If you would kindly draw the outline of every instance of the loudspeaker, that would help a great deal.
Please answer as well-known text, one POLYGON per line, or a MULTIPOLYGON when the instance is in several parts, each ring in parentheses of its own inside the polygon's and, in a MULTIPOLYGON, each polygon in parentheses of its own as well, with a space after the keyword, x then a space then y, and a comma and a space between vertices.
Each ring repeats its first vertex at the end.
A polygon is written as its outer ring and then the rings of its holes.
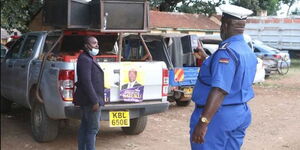
POLYGON ((85 0, 45 0, 45 5, 43 11, 43 21, 44 25, 51 26, 57 28, 64 28, 62 29, 70 28, 93 29, 99 29, 103 32, 147 32, 149 25, 149 3, 145 0, 93 0, 89 2, 85 0))
POLYGON ((102 30, 100 31, 107 32, 126 32, 137 31, 144 32, 148 31, 149 17, 149 3, 145 0, 92 0, 91 5, 91 28, 98 28, 102 30))
POLYGON ((58 28, 89 28, 90 26, 90 7, 89 3, 84 0, 45 0, 45 3, 43 11, 43 21, 44 25, 51 26, 58 28))

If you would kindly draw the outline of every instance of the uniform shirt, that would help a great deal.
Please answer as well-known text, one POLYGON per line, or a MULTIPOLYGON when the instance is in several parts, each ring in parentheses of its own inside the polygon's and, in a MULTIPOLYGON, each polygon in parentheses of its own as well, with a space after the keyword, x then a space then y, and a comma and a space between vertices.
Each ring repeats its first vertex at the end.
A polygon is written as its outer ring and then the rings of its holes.
POLYGON ((203 63, 199 73, 197 81, 193 91, 192 100, 198 105, 205 105, 210 91, 212 87, 217 87, 223 90, 228 93, 224 98, 223 105, 235 104, 244 103, 248 101, 254 97, 254 92, 252 86, 256 71, 257 59, 253 52, 244 40, 243 35, 236 35, 229 38, 224 41, 219 45, 219 49, 211 56, 206 59, 203 63))

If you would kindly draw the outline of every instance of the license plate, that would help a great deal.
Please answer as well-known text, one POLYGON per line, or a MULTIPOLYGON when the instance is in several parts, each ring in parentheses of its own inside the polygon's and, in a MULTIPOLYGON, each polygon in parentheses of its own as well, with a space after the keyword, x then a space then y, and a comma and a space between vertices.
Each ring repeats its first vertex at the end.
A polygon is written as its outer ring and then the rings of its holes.
POLYGON ((109 114, 109 126, 112 127, 130 127, 130 118, 129 111, 110 111, 109 114))
POLYGON ((191 97, 193 90, 193 88, 191 87, 187 87, 189 88, 185 88, 183 89, 184 93, 184 96, 187 97, 191 97))

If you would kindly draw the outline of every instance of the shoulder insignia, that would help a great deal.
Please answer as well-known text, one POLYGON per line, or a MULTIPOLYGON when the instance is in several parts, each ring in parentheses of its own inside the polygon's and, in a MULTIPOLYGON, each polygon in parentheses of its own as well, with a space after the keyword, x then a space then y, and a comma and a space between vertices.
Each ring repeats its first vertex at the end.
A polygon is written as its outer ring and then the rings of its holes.
POLYGON ((223 63, 228 64, 229 62, 229 58, 220 58, 219 61, 219 63, 223 63))

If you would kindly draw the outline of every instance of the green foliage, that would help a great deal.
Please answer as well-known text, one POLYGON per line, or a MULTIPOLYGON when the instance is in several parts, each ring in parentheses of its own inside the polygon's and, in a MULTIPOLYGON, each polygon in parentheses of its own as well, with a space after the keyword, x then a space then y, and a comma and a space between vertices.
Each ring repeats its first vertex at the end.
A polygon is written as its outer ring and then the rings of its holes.
POLYGON ((241 6, 249 9, 253 11, 254 11, 254 15, 257 15, 257 12, 261 10, 267 10, 269 16, 270 15, 276 15, 276 13, 280 8, 280 4, 281 0, 231 0, 230 2, 235 5, 241 6))
POLYGON ((153 10, 154 8, 159 10, 162 11, 166 11, 171 12, 175 11, 175 9, 178 3, 183 2, 185 1, 183 0, 150 0, 150 6, 153 10))
POLYGON ((42 7, 42 0, 1 0, 1 28, 7 29, 9 32, 13 29, 17 29, 22 32, 26 32, 28 29, 27 27, 32 17, 36 12, 38 10, 42 7))
POLYGON ((188 1, 184 1, 181 6, 177 7, 177 9, 179 12, 192 13, 200 13, 204 14, 209 15, 216 13, 216 12, 215 8, 224 3, 224 0, 219 0, 215 2, 216 1, 204 1, 194 0, 190 0, 188 1))
POLYGON ((284 4, 288 5, 288 9, 287 14, 289 14, 291 6, 297 1, 295 0, 281 0, 283 4, 284 4))
POLYGON ((300 9, 298 8, 295 9, 295 10, 290 13, 293 15, 300 15, 300 9))
POLYGON ((213 0, 209 1, 203 0, 150 0, 150 7, 153 9, 157 9, 161 11, 166 11, 173 12, 175 11, 189 13, 200 13, 208 15, 215 13, 215 8, 224 3, 224 0, 213 0))

